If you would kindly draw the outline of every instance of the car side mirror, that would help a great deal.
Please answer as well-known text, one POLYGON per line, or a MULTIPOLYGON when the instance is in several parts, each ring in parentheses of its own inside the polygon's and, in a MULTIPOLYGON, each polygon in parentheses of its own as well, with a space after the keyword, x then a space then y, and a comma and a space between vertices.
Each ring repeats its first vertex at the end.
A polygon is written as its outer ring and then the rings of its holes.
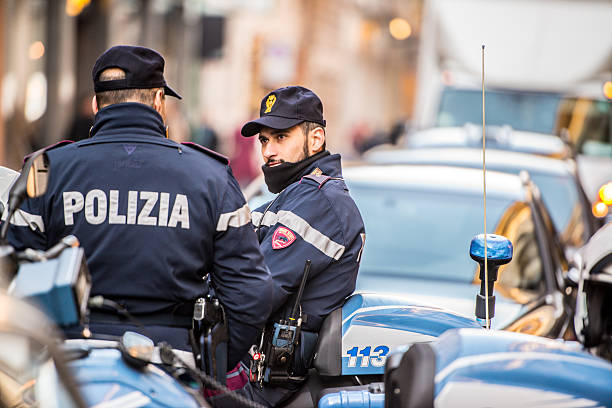
POLYGON ((26 197, 33 198, 41 196, 46 192, 49 170, 49 165, 47 157, 44 150, 39 150, 31 155, 27 160, 22 169, 21 173, 14 182, 9 191, 7 218, 0 231, 0 242, 6 242, 6 238, 10 221, 13 215, 20 206, 26 197))
POLYGON ((572 289, 577 289, 579 285, 581 273, 582 261, 583 263, 581 251, 574 250, 570 258, 568 256, 569 267, 567 272, 563 278, 563 283, 566 294, 570 294, 572 289))
POLYGON ((32 165, 28 173, 26 184, 26 193, 28 198, 33 198, 41 196, 46 192, 48 180, 49 163, 46 155, 44 153, 33 157, 32 165))
POLYGON ((580 272, 577 268, 573 267, 568 270, 568 271, 564 278, 564 282, 565 288, 571 288, 573 289, 578 288, 580 277, 580 272))
POLYGON ((151 362, 154 349, 154 344, 152 340, 145 336, 131 331, 126 331, 123 335, 120 341, 120 349, 124 360, 133 367, 142 368, 151 362))

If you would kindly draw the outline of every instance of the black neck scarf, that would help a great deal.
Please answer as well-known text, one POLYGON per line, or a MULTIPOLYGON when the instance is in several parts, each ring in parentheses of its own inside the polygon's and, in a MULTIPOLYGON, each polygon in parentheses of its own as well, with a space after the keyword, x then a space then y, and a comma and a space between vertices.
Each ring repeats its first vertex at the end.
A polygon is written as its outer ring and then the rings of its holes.
POLYGON ((298 162, 284 162, 279 165, 271 167, 264 165, 261 167, 264 174, 265 182, 267 184, 269 191, 276 194, 280 192, 291 184, 301 179, 305 170, 314 162, 323 157, 330 155, 330 151, 324 150, 326 151, 319 152, 298 162))

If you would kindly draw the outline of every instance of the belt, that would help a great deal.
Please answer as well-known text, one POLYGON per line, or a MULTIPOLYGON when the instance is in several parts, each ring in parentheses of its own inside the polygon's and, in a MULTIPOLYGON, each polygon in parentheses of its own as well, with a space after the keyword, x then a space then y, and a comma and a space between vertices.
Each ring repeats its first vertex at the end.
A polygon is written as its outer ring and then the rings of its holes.
POLYGON ((134 325, 139 323, 143 325, 153 325, 175 327, 190 329, 192 326, 192 316, 174 314, 166 312, 142 314, 132 314, 134 321, 115 313, 107 313, 100 311, 90 311, 89 317, 90 323, 117 323, 134 325))

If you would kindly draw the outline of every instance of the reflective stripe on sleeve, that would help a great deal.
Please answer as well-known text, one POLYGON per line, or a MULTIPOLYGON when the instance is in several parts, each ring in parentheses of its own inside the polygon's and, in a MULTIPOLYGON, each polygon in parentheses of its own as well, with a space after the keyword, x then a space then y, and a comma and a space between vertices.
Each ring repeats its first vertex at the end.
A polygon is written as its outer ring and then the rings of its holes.
POLYGON ((346 247, 336 242, 313 227, 305 220, 299 216, 289 211, 282 210, 277 213, 278 214, 268 211, 263 218, 261 225, 271 226, 277 223, 281 223, 298 234, 307 242, 308 242, 327 256, 336 260, 340 259, 346 247))
POLYGON ((233 227, 237 228, 243 226, 247 224, 251 221, 251 216, 250 209, 246 203, 244 206, 232 212, 224 213, 220 215, 216 230, 219 231, 226 231, 229 227, 233 227))
POLYGON ((45 226, 42 217, 43 216, 31 214, 24 211, 18 209, 11 218, 10 222, 12 225, 25 227, 26 226, 30 227, 34 231, 38 230, 41 232, 45 232, 45 226))
POLYGON ((263 213, 255 211, 254 211, 251 213, 253 225, 256 227, 260 226, 260 223, 262 219, 263 215, 263 213))

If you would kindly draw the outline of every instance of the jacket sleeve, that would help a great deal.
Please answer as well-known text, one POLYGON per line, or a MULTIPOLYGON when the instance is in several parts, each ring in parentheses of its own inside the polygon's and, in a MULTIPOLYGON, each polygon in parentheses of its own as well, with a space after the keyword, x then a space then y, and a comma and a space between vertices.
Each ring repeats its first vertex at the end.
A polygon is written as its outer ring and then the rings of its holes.
POLYGON ((229 332, 229 356, 228 367, 234 367, 240 359, 244 357, 262 329, 271 312, 270 298, 273 290, 271 277, 259 248, 259 244, 251 222, 250 211, 233 175, 228 171, 228 184, 222 200, 217 222, 214 244, 213 271, 211 275, 213 286, 218 297, 225 308, 228 316, 229 332))
POLYGON ((311 260, 309 280, 326 270, 332 262, 339 260, 345 250, 345 240, 337 217, 331 205, 325 197, 315 188, 306 187, 298 194, 292 198, 291 202, 274 211, 268 210, 262 220, 262 225, 269 226, 265 235, 260 241, 260 246, 272 275, 275 286, 274 290, 273 311, 279 309, 299 287, 306 260, 311 260), (287 228, 291 231, 286 234, 283 228, 287 228))
MULTIPOLYGON (((19 251, 29 248, 44 250, 47 249, 47 241, 46 228, 44 220, 44 208, 43 197, 26 200, 11 218, 7 238, 10 244, 14 246, 19 251)), ((7 216, 6 211, 3 217, 7 216)), ((7 222, 4 218, 2 222, 7 222)))

